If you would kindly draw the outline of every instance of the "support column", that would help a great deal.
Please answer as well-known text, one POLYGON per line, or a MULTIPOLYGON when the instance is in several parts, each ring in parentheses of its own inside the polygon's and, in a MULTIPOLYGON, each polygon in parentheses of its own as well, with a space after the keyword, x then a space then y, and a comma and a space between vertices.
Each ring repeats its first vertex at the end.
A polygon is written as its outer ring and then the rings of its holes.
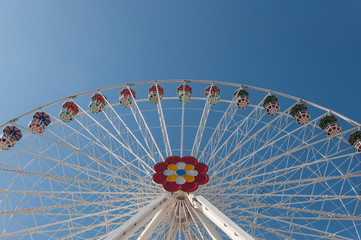
POLYGON ((167 212, 168 208, 164 207, 152 218, 152 219, 147 226, 143 231, 139 237, 138 236, 137 240, 148 240, 151 236, 159 224, 165 216, 167 212))
POLYGON ((149 221, 166 206, 166 204, 171 196, 171 193, 164 193, 154 200, 148 205, 142 209, 136 214, 121 226, 110 233, 108 237, 104 240, 120 240, 127 239, 133 235, 139 228, 143 226, 149 221))
POLYGON ((197 208, 194 208, 194 213, 195 211, 196 216, 200 221, 203 225, 204 229, 205 228, 209 235, 212 239, 213 240, 221 240, 223 239, 220 235, 219 233, 212 224, 202 211, 197 208))
POLYGON ((220 211, 202 196, 195 196, 189 193, 188 197, 193 206, 200 211, 211 221, 217 226, 233 240, 253 240, 255 239, 251 236, 220 211))

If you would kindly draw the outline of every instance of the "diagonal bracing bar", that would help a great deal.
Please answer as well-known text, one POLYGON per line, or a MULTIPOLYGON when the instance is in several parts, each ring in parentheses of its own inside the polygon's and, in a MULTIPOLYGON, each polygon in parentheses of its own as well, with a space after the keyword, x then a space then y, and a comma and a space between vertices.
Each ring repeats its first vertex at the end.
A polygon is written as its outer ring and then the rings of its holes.
POLYGON ((194 208, 198 209, 211 221, 225 233, 233 240, 253 240, 255 239, 237 225, 230 219, 226 216, 202 196, 196 196, 189 193, 188 197, 194 208))

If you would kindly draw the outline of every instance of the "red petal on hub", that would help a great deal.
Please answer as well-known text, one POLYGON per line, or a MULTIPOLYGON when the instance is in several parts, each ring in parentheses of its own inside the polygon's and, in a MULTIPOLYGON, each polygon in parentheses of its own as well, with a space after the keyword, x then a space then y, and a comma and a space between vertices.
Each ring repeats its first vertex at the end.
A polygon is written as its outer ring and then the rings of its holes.
POLYGON ((197 174, 199 175, 195 176, 195 182, 196 182, 201 185, 205 184, 209 181, 209 177, 205 174, 197 174))
POLYGON ((186 163, 187 164, 196 165, 197 163, 197 159, 191 156, 185 156, 183 157, 182 158, 182 162, 186 163))
POLYGON ((188 182, 186 183, 181 186, 182 190, 183 191, 187 192, 191 192, 195 191, 198 187, 198 184, 194 182, 188 182))
POLYGON ((179 191, 181 188, 182 187, 174 182, 165 182, 163 185, 163 187, 166 191, 173 192, 179 191))
POLYGON ((175 164, 181 161, 181 158, 177 156, 170 156, 166 158, 165 162, 169 164, 175 164))
POLYGON ((202 163, 198 163, 195 167, 195 170, 199 172, 200 173, 205 173, 209 170, 208 169, 207 165, 206 165, 202 163))
POLYGON ((167 171, 168 164, 164 162, 159 162, 161 163, 157 163, 154 167, 154 170, 157 172, 161 172, 163 173, 166 169, 167 171))
POLYGON ((162 172, 160 173, 155 173, 153 176, 153 180, 155 183, 162 184, 166 182, 167 178, 162 172))

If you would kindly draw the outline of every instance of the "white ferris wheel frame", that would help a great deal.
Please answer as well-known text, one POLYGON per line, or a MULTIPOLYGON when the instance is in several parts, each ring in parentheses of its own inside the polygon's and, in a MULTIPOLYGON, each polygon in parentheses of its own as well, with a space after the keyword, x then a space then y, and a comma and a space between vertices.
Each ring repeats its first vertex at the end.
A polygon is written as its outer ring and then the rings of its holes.
MULTIPOLYGON (((239 240, 253 240, 254 238, 214 206, 207 198, 200 195, 186 194, 181 196, 177 194, 163 193, 137 212, 126 222, 103 237, 107 240, 126 239, 131 236, 140 229, 144 228, 138 236, 138 240, 148 239, 152 235, 169 211, 170 204, 178 198, 186 196, 184 200, 190 210, 194 222, 198 222, 202 224, 208 235, 214 240, 218 240, 223 239, 219 232, 215 227, 222 230, 230 239, 239 240)), ((9 123, 19 127, 17 120, 34 112, 69 99, 73 99, 91 93, 112 89, 124 87, 130 89, 131 86, 150 84, 175 83, 199 83, 215 85, 224 85, 247 89, 252 89, 270 94, 270 93, 285 97, 314 107, 337 116, 356 128, 361 128, 360 124, 332 110, 302 99, 274 91, 241 84, 230 83, 214 81, 188 80, 161 80, 157 81, 149 81, 116 85, 111 87, 97 89, 58 100, 30 111, 2 125, 2 127, 9 123)), ((132 95, 133 103, 130 107, 131 112, 139 128, 139 131, 146 145, 144 145, 134 137, 138 143, 145 151, 151 160, 155 163, 162 161, 165 159, 161 153, 157 142, 152 134, 151 130, 146 121, 138 104, 140 102, 148 100, 146 99, 135 99, 132 95)), ((195 97, 191 99, 202 100, 206 102, 202 114, 196 134, 195 140, 191 151, 192 155, 198 155, 201 141, 203 136, 211 106, 208 102, 208 97, 199 98, 195 97)), ((163 112, 162 104, 158 96, 157 110, 165 149, 166 156, 172 156, 172 151, 163 112)), ((181 111, 182 111, 181 126, 181 140, 180 155, 183 156, 184 131, 184 118, 185 104, 183 100, 181 111)), ((111 136, 112 134, 100 124, 84 109, 80 108, 81 112, 94 121, 98 127, 102 128, 111 136)), ((120 141, 117 142, 130 152, 140 162, 144 161, 135 152, 120 141)), ((231 112, 237 110, 232 100, 226 100, 222 99, 221 102, 225 102, 230 104, 227 110, 231 112)), ((113 114, 118 115, 110 102, 108 105, 113 114)), ((81 152, 81 150, 71 146, 65 146, 73 151, 81 152)), ((132 132, 123 121, 123 125, 131 136, 132 132)), ((177 97, 164 97, 163 100, 171 100, 178 99, 177 97)), ((350 218, 359 221, 361 217, 350 216, 350 218)), ((227 124, 227 116, 225 115, 222 124, 227 124)), ((218 123, 216 131, 224 127, 218 123)), ((97 161, 101 160, 88 155, 89 158, 97 161)), ((220 165, 216 165, 215 172, 219 171, 220 165)), ((125 159, 117 157, 120 162, 125 162, 125 159)), ((322 179, 327 180, 335 177, 326 177, 326 176, 322 179)), ((238 149, 234 149, 227 156, 234 153, 238 149)), ((167 235, 170 240, 175 236, 167 235)), ((212 152, 214 157, 218 152, 212 152)), ((220 186, 225 179, 221 179, 220 186)), ((97 144, 102 145, 101 140, 97 144)), ((65 144, 58 141, 58 144, 65 144)), ((215 141, 220 140, 215 137, 215 141)), ((84 151, 82 154, 87 155, 84 151)), ((121 117, 117 116, 121 121, 121 117)))

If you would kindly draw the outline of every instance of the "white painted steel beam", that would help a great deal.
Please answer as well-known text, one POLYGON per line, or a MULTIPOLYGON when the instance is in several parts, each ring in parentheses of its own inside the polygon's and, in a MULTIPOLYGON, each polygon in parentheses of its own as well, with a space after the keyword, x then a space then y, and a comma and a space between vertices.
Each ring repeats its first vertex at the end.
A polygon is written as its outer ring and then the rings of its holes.
POLYGON ((160 123, 163 137, 166 153, 166 157, 171 156, 172 156, 172 151, 170 145, 168 134, 167 130, 164 116, 160 98, 159 91, 157 83, 155 83, 157 91, 158 101, 157 107, 160 123))
POLYGON ((192 150, 191 155, 197 158, 198 153, 201 142, 206 124, 211 106, 209 99, 211 94, 211 90, 213 86, 213 83, 210 88, 210 90, 207 96, 207 97, 203 111, 199 125, 197 131, 193 146, 192 150))
POLYGON ((149 239, 156 229, 159 224, 165 216, 167 212, 168 208, 163 207, 163 208, 158 211, 152 219, 147 226, 140 235, 137 239, 138 240, 145 240, 149 239))
POLYGON ((120 240, 127 239, 133 235, 139 228, 143 226, 149 221, 160 211, 165 207, 171 195, 169 192, 168 193, 164 193, 153 201, 148 205, 142 209, 136 214, 121 226, 113 231, 108 236, 105 240, 120 240))
POLYGON ((194 210, 195 215, 199 220, 202 224, 204 228, 205 228, 209 235, 212 239, 213 240, 221 240, 223 239, 212 223, 210 221, 205 215, 202 211, 197 208, 193 208, 194 210))
POLYGON ((216 225, 233 240, 253 240, 255 239, 237 225, 230 219, 220 211, 207 200, 204 197, 200 196, 195 196, 189 193, 188 197, 194 207, 198 209, 211 221, 216 225))
POLYGON ((165 240, 174 240, 178 231, 175 226, 176 225, 172 225, 169 229, 165 237, 165 240))
MULTIPOLYGON (((182 105, 182 109, 181 126, 181 142, 180 153, 180 157, 183 157, 183 152, 184 136, 184 120, 185 108, 185 104, 184 100, 185 94, 183 94, 182 105)), ((185 82, 183 82, 183 92, 185 89, 185 82)))

